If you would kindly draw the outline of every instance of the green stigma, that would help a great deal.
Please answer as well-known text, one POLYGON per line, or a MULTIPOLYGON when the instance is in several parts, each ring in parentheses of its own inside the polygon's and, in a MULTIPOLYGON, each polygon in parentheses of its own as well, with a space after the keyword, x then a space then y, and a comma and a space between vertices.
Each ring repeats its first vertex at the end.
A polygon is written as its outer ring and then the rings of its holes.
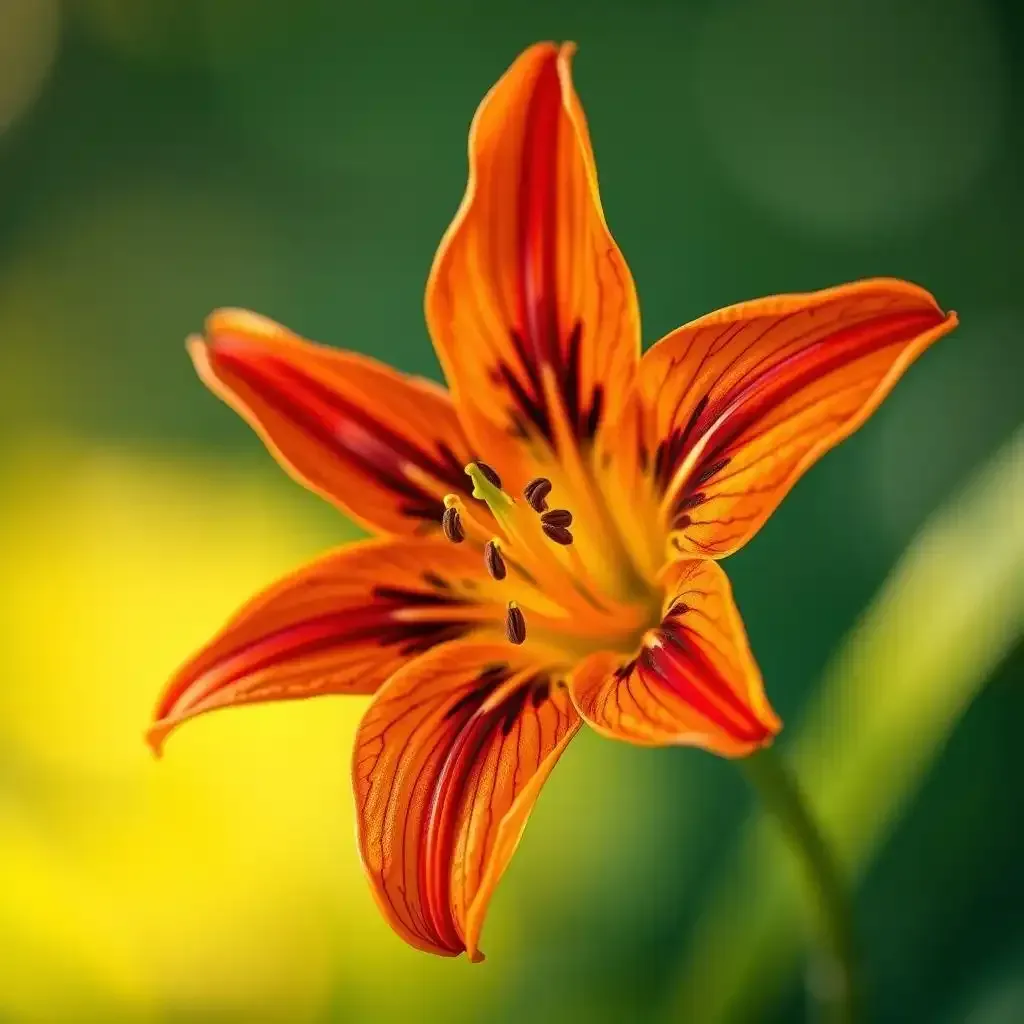
POLYGON ((487 504, 496 519, 501 520, 507 517, 513 508, 514 502, 511 496, 494 484, 480 468, 477 463, 471 463, 465 467, 465 472, 471 479, 473 483, 472 496, 483 501, 487 504))

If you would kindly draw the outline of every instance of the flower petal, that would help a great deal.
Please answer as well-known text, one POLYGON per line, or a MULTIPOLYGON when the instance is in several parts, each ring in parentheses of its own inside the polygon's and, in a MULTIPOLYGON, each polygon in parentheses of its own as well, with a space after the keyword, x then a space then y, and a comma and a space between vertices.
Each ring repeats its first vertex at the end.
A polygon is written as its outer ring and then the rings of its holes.
POLYGON ((147 738, 158 754, 167 735, 182 722, 217 708, 338 693, 371 694, 398 668, 433 645, 477 631, 499 632, 504 608, 477 602, 487 584, 479 554, 435 539, 367 540, 326 555, 272 586, 244 606, 215 637, 174 674, 160 700, 147 738))
POLYGON ((662 574, 666 597, 662 625, 648 633, 637 656, 624 662, 621 656, 606 651, 590 656, 575 671, 569 683, 574 702, 588 723, 604 735, 642 745, 693 745, 727 757, 745 756, 771 741, 781 724, 766 700, 759 671, 750 650, 726 574, 715 561, 696 560, 671 563, 662 574))
POLYGON ((352 765, 361 852, 377 902, 397 933, 415 947, 444 955, 456 955, 466 949, 473 960, 482 959, 477 943, 490 895, 514 852, 542 784, 580 723, 565 688, 541 665, 510 644, 455 642, 434 649, 395 675, 377 695, 359 728, 352 765))
POLYGON ((428 381, 404 375, 365 356, 319 346, 303 340, 272 321, 246 311, 226 309, 213 313, 207 321, 205 339, 190 338, 190 352, 202 381, 246 419, 290 475, 374 530, 397 534, 420 533, 440 523, 445 492, 469 493, 464 466, 473 459, 447 392, 428 381))
POLYGON ((469 436, 481 451, 500 462, 518 489, 528 474, 523 445, 508 443, 512 434, 539 448, 563 449, 592 441, 599 430, 618 416, 639 358, 639 312, 630 272, 605 223, 586 123, 572 84, 570 65, 575 46, 544 43, 529 48, 516 60, 483 101, 471 126, 469 183, 461 205, 436 255, 427 289, 426 313, 430 330, 469 436))
POLYGON ((647 408, 650 468, 663 494, 663 515, 678 550, 718 558, 736 551, 755 533, 808 467, 866 420, 922 350, 957 325, 956 314, 944 314, 929 292, 902 281, 879 278, 808 294, 778 296, 730 306, 683 327, 661 340, 642 359, 639 386, 647 408))

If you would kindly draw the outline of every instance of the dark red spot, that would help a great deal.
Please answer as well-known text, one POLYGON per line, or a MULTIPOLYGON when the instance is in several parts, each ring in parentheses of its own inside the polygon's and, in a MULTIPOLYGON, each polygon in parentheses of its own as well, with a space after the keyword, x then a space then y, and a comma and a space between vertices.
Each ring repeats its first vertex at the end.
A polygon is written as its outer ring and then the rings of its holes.
POLYGON ((550 683, 547 678, 543 678, 539 681, 534 681, 531 691, 531 701, 534 708, 539 708, 550 695, 550 683))
POLYGON ((709 481, 730 463, 731 457, 724 457, 703 468, 695 477, 694 484, 699 487, 709 481))

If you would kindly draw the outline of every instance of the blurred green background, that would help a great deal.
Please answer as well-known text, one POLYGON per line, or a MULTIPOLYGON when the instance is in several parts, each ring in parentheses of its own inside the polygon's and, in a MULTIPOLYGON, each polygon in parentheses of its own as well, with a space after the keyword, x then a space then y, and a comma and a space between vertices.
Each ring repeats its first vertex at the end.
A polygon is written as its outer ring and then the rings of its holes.
POLYGON ((0 0, 0 987, 0 1019, 15 1021, 591 1020, 800 1021, 807 1018, 799 892, 778 897, 784 851, 761 839, 736 768, 695 751, 635 749, 583 735, 553 775, 490 914, 484 966, 429 958, 403 946, 376 913, 356 856, 347 765, 362 700, 326 700, 225 713, 191 724, 154 763, 141 735, 164 678, 241 600, 285 570, 355 531, 284 477, 245 426, 196 382, 181 341, 215 305, 249 306, 302 332, 437 377, 420 310, 427 267, 464 187, 466 130, 477 101, 523 46, 542 38, 578 40, 576 80, 591 122, 607 215, 638 281, 648 343, 680 323, 731 301, 885 274, 914 279, 960 313, 962 327, 924 356, 872 420, 804 480, 765 529, 728 567, 774 704, 788 724, 781 748, 802 764, 856 878, 870 1021, 1008 1024, 1024 1020, 1024 650, 1020 644, 1024 580, 1021 422, 1024 418, 1024 7, 976 0, 786 0, 352 4, 329 0, 0 0))

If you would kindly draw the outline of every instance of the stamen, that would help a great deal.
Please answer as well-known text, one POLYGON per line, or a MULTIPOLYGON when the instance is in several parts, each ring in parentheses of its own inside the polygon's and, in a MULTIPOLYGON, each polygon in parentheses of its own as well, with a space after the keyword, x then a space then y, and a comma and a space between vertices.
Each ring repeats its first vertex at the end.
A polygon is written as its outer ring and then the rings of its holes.
POLYGON ((542 528, 545 535, 551 540, 561 545, 567 546, 573 544, 573 538, 572 534, 568 528, 561 526, 542 524, 542 528))
POLYGON ((444 535, 451 543, 460 543, 465 539, 465 534, 457 507, 449 506, 444 511, 441 524, 444 535))
MULTIPOLYGON (((512 566, 521 575, 549 591, 558 584, 563 568, 552 563, 542 535, 537 529, 538 523, 522 504, 518 505, 510 495, 494 486, 476 463, 471 463, 465 468, 473 483, 472 496, 485 503, 504 534, 504 539, 517 554, 512 566)), ((471 507, 465 511, 471 513, 471 507)))
POLYGON ((505 624, 507 640, 516 645, 520 645, 526 640, 526 623, 522 612, 514 601, 510 601, 507 607, 505 624))
POLYGON ((567 527, 571 526, 573 519, 572 513, 565 509, 554 509, 542 513, 541 518, 542 525, 557 527, 567 527))
MULTIPOLYGON (((500 539, 516 557, 507 560, 508 566, 538 589, 539 593, 531 599, 531 603, 544 595, 564 592, 566 582, 591 606, 605 611, 594 594, 598 589, 575 547, 558 556, 547 546, 550 541, 565 547, 573 544, 573 536, 566 526, 547 526, 531 513, 524 502, 517 502, 504 491, 495 487, 476 463, 470 463, 465 470, 473 482, 472 495, 487 505, 504 536, 500 539)), ((463 509, 463 519, 472 512, 472 505, 463 509)), ((540 485, 535 485, 530 493, 535 494, 540 485)), ((486 538, 480 538, 480 543, 486 544, 486 538)), ((508 559, 503 550, 503 561, 508 559)))
POLYGON ((474 502, 467 502, 463 497, 453 494, 445 495, 444 502, 445 508, 454 508, 458 513, 459 521, 466 539, 478 547, 482 547, 493 534, 494 526, 489 517, 481 514, 474 502))
POLYGON ((537 512, 544 512, 547 508, 546 499, 552 489, 551 481, 543 477, 538 477, 531 480, 524 489, 523 496, 533 509, 537 512))
POLYGON ((484 556, 486 567, 490 576, 495 580, 499 581, 504 579, 507 574, 507 569, 499 549, 498 543, 496 539, 492 539, 485 544, 484 552, 484 556))
POLYGON ((478 461, 476 464, 480 471, 489 482, 496 488, 502 490, 502 484, 499 474, 491 467, 485 463, 478 461))

